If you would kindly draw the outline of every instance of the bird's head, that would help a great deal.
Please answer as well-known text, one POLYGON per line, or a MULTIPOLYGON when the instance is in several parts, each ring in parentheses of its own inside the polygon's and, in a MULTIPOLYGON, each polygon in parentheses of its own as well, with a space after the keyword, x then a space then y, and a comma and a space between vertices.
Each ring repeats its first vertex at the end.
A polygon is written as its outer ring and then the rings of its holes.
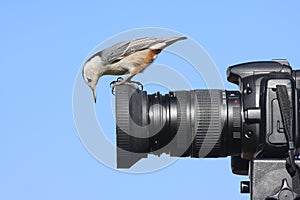
POLYGON ((97 55, 88 60, 84 65, 83 69, 82 70, 82 74, 83 78, 87 85, 91 88, 95 102, 96 104, 96 86, 100 77, 103 75, 103 69, 104 67, 101 58, 97 55))

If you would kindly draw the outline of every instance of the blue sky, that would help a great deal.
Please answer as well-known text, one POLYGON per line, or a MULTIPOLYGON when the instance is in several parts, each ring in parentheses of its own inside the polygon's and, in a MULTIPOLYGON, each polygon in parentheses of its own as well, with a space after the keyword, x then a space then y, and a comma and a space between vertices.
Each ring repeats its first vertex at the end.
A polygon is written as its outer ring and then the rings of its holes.
MULTIPOLYGON (((97 45, 108 38, 121 32, 137 28, 150 27, 158 27, 170 29, 180 32, 197 41, 208 53, 216 65, 227 89, 237 90, 236 86, 226 82, 226 68, 230 65, 251 60, 269 60, 273 58, 286 58, 295 69, 299 69, 300 63, 299 50, 300 44, 299 35, 300 3, 296 1, 253 1, 249 2, 231 1, 222 2, 212 1, 201 2, 183 1, 164 2, 155 0, 150 2, 132 1, 128 2, 102 1, 8 1, 0 3, 0 26, 1 56, 0 63, 2 75, 0 81, 2 95, 1 99, 0 154, 1 159, 0 172, 0 199, 121 199, 184 199, 193 198, 214 199, 249 199, 248 195, 239 195, 239 181, 248 178, 230 174, 230 159, 182 159, 161 170, 145 174, 135 174, 116 171, 100 163, 89 153, 81 142, 73 119, 72 106, 72 99, 74 83, 85 59, 97 45)), ((110 102, 111 96, 108 84, 115 77, 105 77, 98 88, 99 100, 103 97, 103 102, 110 102)), ((96 103, 97 118, 113 130, 114 124, 111 117, 105 118, 106 112, 100 112, 108 105, 96 103)), ((177 64, 165 53, 159 61, 167 63, 171 66, 177 64)))

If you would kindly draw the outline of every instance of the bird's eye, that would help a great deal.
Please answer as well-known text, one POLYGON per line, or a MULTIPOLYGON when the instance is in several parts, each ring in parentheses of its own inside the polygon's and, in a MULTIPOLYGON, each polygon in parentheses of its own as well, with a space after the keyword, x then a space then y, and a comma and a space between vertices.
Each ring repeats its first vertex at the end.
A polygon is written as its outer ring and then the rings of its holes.
POLYGON ((90 82, 93 80, 89 78, 88 79, 87 77, 87 81, 90 82))

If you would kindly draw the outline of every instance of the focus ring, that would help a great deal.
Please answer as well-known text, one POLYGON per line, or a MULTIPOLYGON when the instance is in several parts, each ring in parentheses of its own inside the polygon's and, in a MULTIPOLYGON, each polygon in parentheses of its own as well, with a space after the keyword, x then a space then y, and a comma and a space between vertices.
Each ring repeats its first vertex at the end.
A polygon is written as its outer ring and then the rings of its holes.
POLYGON ((193 153, 193 157, 220 157, 223 153, 222 140, 221 136, 224 122, 223 117, 225 113, 226 116, 226 100, 225 91, 219 90, 195 90, 195 118, 195 135, 193 153))

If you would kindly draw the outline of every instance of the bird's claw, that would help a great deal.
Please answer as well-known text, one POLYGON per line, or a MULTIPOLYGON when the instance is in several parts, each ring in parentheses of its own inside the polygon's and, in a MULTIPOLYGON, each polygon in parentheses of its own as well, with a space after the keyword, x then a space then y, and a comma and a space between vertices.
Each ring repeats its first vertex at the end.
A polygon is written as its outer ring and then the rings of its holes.
POLYGON ((123 79, 122 77, 118 77, 116 81, 112 81, 110 84, 111 89, 112 87, 111 91, 113 95, 115 95, 114 90, 117 85, 120 85, 120 82, 124 80, 123 79))
POLYGON ((113 84, 114 85, 119 82, 123 81, 123 78, 122 77, 118 77, 116 81, 112 81, 110 84, 110 86, 111 88, 113 84))
POLYGON ((117 83, 117 81, 112 81, 110 84, 112 94, 115 95, 114 91, 116 86, 115 83, 117 83))
MULTIPOLYGON (((133 85, 137 87, 138 89, 140 86, 140 90, 143 90, 143 84, 139 82, 135 81, 131 81, 127 83, 130 85, 133 85)), ((125 84, 126 84, 126 83, 125 82, 125 84)))
POLYGON ((113 81, 110 83, 110 87, 111 87, 118 81, 113 81))
POLYGON ((132 81, 123 83, 120 83, 124 80, 122 79, 124 78, 120 77, 115 81, 112 81, 110 84, 112 94, 115 95, 115 87, 119 85, 125 84, 129 85, 134 86, 137 88, 140 88, 140 90, 143 90, 143 86, 142 83, 136 81, 132 81))
POLYGON ((120 82, 124 80, 122 77, 118 77, 117 80, 117 82, 120 82))

